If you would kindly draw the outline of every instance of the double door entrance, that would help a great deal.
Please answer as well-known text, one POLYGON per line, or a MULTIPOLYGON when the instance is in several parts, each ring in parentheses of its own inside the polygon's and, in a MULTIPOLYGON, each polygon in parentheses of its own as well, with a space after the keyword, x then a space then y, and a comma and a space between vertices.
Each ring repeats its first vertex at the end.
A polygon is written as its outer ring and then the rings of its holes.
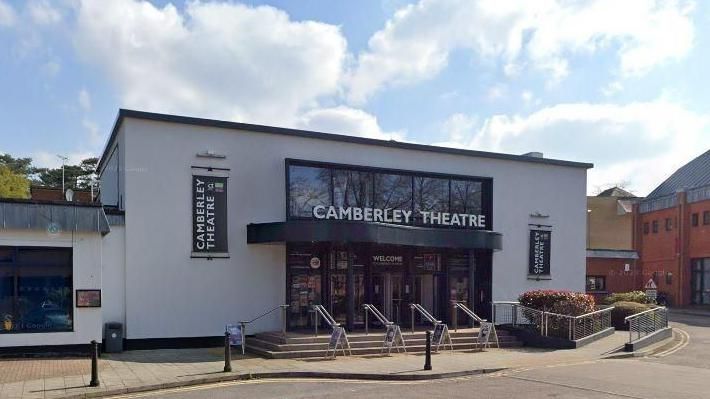
MULTIPOLYGON (((310 307, 315 304, 324 305, 334 318, 349 329, 365 328, 365 318, 363 305, 367 303, 375 306, 392 322, 409 327, 413 320, 415 325, 429 325, 417 312, 412 316, 409 304, 418 303, 439 320, 451 322, 453 315, 452 301, 462 302, 485 318, 490 299, 490 257, 484 253, 438 249, 423 249, 411 247, 393 247, 376 245, 341 247, 325 244, 300 244, 288 246, 287 282, 287 301, 290 305, 288 323, 290 329, 313 329, 313 314, 310 307)), ((468 319, 461 312, 457 317, 459 326, 467 325, 468 319)), ((369 316, 369 322, 373 328, 380 322, 369 316)))

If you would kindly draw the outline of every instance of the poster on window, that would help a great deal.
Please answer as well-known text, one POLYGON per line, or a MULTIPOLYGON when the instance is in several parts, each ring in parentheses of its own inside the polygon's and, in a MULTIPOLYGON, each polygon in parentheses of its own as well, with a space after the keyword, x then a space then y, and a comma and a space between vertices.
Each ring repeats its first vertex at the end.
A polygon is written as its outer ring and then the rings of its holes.
POLYGON ((192 256, 203 257, 227 256, 228 251, 227 220, 227 177, 217 176, 206 176, 192 175, 192 205, 193 223, 192 246, 192 256))
POLYGON ((530 230, 529 264, 529 274, 533 276, 545 276, 550 274, 550 263, 551 241, 551 231, 543 230, 530 230))

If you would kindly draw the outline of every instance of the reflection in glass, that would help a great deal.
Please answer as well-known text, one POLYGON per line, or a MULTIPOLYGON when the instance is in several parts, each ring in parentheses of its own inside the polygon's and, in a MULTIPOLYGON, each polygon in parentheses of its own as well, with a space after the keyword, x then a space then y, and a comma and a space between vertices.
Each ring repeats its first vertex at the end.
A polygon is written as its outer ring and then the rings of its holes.
POLYGON ((480 214, 482 211, 482 183, 480 182, 467 180, 451 180, 451 194, 452 201, 451 213, 480 214))
POLYGON ((312 210, 314 206, 320 205, 329 206, 331 202, 330 197, 330 185, 331 174, 329 169, 305 166, 297 166, 293 165, 289 167, 290 216, 295 217, 312 217, 312 210))
POLYGON ((339 169, 333 170, 333 179, 334 205, 340 207, 358 207, 363 208, 372 206, 372 173, 358 171, 339 169))
POLYGON ((404 175, 374 173, 375 187, 375 207, 383 209, 392 209, 411 210, 412 206, 412 177, 404 175))
POLYGON ((449 212, 449 179, 434 178, 414 176, 414 190, 415 220, 419 223, 423 222, 418 212, 449 212))

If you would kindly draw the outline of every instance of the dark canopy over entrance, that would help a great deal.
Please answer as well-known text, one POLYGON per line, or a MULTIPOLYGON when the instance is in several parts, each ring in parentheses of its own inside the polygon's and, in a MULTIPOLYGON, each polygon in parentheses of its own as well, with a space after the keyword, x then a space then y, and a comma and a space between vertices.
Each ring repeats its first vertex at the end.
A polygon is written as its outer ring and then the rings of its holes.
POLYGON ((447 229, 420 227, 369 222, 369 223, 336 220, 292 220, 284 222, 265 223, 251 224, 247 225, 247 243, 312 242, 367 243, 428 247, 468 249, 485 249, 498 250, 502 249, 502 235, 496 232, 481 230, 447 229))

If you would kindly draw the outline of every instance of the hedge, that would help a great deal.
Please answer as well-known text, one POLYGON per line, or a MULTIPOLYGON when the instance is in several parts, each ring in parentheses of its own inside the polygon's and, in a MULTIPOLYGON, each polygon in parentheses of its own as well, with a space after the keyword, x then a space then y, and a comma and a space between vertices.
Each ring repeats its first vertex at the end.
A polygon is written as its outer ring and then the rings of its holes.
POLYGON ((527 307, 547 312, 557 313, 565 315, 576 316, 595 311, 595 302, 593 296, 587 294, 560 290, 533 290, 521 294, 518 299, 520 304, 527 307))
POLYGON ((618 293, 614 293, 606 297, 602 301, 602 303, 609 305, 619 302, 633 302, 643 304, 651 303, 652 301, 647 296, 644 291, 631 291, 633 292, 618 293))

